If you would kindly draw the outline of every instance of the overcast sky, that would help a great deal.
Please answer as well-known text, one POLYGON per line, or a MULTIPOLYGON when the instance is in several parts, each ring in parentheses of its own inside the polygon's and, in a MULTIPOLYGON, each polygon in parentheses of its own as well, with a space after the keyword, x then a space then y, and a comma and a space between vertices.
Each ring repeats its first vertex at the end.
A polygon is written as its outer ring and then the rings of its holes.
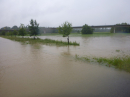
POLYGON ((3 27, 7 26, 11 27, 15 25, 20 26, 21 23, 25 25, 28 25, 30 20, 32 19, 36 19, 39 24, 40 27, 57 27, 66 21, 70 22, 74 26, 81 26, 85 24, 91 25, 95 25, 114 24, 119 23, 126 22, 130 24, 130 0, 0 0, 0 28, 3 27))

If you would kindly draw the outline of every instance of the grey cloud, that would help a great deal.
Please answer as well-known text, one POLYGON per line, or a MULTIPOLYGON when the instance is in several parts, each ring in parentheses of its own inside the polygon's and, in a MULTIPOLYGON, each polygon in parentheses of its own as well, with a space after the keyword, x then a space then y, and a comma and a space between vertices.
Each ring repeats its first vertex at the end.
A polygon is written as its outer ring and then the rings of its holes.
POLYGON ((130 0, 0 0, 0 16, 1 14, 0 23, 0 27, 8 26, 13 27, 11 26, 15 25, 19 26, 21 22, 22 23, 28 26, 30 19, 36 19, 38 23, 42 26, 48 27, 48 26, 52 27, 56 27, 63 23, 65 21, 71 22, 73 26, 80 26, 86 24, 84 23, 91 25, 113 24, 125 22, 130 23, 130 18, 129 20, 130 15, 129 10, 130 8, 129 3, 130 5, 130 0))

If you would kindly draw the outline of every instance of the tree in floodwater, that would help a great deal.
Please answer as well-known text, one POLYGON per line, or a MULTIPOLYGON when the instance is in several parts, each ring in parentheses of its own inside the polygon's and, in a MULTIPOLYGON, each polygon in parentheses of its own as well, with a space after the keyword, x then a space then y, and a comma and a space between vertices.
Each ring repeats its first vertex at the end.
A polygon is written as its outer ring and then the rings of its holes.
POLYGON ((24 28, 24 24, 21 24, 20 27, 19 31, 19 35, 23 36, 22 37, 23 39, 26 34, 26 32, 24 28))
POLYGON ((64 22, 66 23, 60 24, 62 25, 58 27, 58 32, 61 34, 63 34, 63 38, 64 37, 68 36, 67 41, 68 39, 68 45, 69 43, 69 34, 71 33, 72 29, 72 24, 68 22, 64 22))
POLYGON ((34 40, 35 38, 35 36, 38 35, 39 29, 39 25, 36 20, 31 19, 30 24, 28 27, 29 27, 30 35, 30 36, 34 35, 34 40))
POLYGON ((84 34, 92 34, 93 33, 93 29, 89 26, 86 24, 82 27, 81 33, 84 34))

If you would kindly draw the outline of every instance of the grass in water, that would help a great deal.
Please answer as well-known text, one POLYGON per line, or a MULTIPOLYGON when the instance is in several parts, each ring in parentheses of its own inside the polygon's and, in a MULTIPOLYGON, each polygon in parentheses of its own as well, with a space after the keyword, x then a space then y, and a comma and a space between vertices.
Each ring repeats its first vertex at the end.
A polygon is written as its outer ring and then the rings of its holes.
MULTIPOLYGON (((44 39, 36 38, 38 39, 28 38, 30 37, 26 38, 14 37, 7 36, 3 36, 3 38, 7 38, 8 39, 17 41, 26 43, 27 44, 41 43, 46 44, 50 44, 63 45, 68 45, 68 42, 61 41, 48 39, 44 39)), ((79 46, 79 43, 75 42, 69 42, 69 45, 79 46)))
POLYGON ((116 50, 116 52, 120 52, 120 50, 116 50))
POLYGON ((130 56, 118 57, 107 58, 99 57, 100 58, 94 57, 93 58, 87 57, 80 57, 77 55, 75 55, 76 59, 80 60, 84 60, 90 62, 96 61, 97 62, 100 64, 107 63, 107 66, 110 66, 108 67, 113 66, 116 68, 121 69, 119 70, 124 70, 128 72, 130 72, 130 56))

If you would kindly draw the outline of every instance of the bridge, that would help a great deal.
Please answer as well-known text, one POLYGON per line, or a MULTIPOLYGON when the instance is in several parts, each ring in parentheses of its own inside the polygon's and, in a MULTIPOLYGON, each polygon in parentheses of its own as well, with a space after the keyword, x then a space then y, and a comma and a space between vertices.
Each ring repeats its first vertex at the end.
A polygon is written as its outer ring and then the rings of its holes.
MULTIPOLYGON (((130 25, 99 25, 95 26, 89 26, 93 28, 97 28, 110 27, 130 27, 130 25)), ((77 27, 72 27, 75 28, 82 28, 84 26, 75 26, 77 27)))
MULTIPOLYGON (((93 26, 89 26, 93 28, 97 28, 110 27, 130 27, 130 25, 94 25, 96 26, 91 25, 93 26)), ((74 28, 82 28, 84 26, 74 26, 76 27, 71 27, 74 28)), ((53 29, 59 28, 57 27, 49 27, 53 29)))
MULTIPOLYGON (((114 34, 115 32, 115 28, 118 27, 130 27, 130 25, 93 25, 89 27, 94 28, 109 28, 107 27, 111 28, 114 27, 114 34)), ((71 27, 74 28, 82 28, 84 26, 74 26, 76 27, 71 27)), ((54 28, 50 28, 53 29, 57 29, 59 27, 52 27, 54 28)))

